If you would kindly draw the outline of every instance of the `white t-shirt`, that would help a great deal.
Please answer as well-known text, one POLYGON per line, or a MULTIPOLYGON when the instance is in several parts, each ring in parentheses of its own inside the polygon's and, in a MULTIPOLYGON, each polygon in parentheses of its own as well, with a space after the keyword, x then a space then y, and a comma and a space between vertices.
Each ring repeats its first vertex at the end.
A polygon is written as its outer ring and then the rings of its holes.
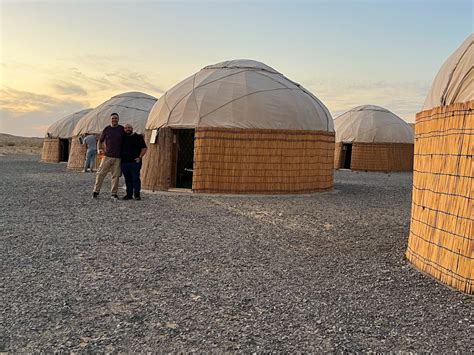
POLYGON ((83 145, 84 143, 87 147, 87 150, 96 150, 97 148, 97 141, 95 135, 87 135, 83 140, 83 145))

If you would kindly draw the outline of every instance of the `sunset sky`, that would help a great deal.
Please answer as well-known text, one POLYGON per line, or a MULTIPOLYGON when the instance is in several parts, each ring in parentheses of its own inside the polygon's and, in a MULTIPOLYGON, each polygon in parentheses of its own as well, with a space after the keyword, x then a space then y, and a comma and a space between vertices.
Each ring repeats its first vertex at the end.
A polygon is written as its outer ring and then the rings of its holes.
POLYGON ((384 106, 408 121, 413 121, 415 113, 419 111, 433 79, 443 62, 473 30, 473 2, 469 0, 395 0, 247 1, 96 1, 84 0, 42 1, 0 0, 0 132, 26 136, 43 136, 47 127, 62 116, 89 107, 95 107, 112 96, 127 91, 141 91, 157 97, 173 85, 207 65, 225 60, 244 58, 262 61, 306 87, 324 102, 334 116, 359 105, 370 104, 384 106))

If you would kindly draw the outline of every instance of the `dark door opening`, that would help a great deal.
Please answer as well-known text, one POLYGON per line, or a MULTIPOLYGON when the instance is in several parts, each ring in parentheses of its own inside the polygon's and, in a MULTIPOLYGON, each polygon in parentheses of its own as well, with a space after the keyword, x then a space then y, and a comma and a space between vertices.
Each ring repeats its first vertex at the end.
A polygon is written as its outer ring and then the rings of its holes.
POLYGON ((69 139, 60 139, 60 154, 59 154, 61 163, 62 162, 66 162, 68 161, 69 153, 69 139))
POLYGON ((352 146, 352 144, 350 143, 343 143, 342 150, 341 155, 342 153, 341 162, 343 164, 341 164, 344 169, 350 169, 351 167, 352 146))
POLYGON ((176 131, 177 144, 176 151, 177 149, 176 166, 176 188, 192 188, 193 170, 194 147, 194 143, 195 131, 192 129, 185 129, 176 131))

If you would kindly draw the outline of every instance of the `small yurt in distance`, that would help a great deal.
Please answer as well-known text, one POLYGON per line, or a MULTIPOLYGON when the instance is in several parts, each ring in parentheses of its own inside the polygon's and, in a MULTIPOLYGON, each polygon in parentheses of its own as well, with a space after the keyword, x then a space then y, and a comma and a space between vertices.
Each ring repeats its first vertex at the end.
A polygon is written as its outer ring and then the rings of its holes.
POLYGON ((474 262, 474 104, 474 70, 473 66, 474 50, 474 35, 471 34, 465 41, 445 62, 436 77, 428 94, 422 111, 416 115, 415 144, 411 223, 406 257, 414 266, 446 284, 469 294, 473 294, 474 262))
POLYGON ((327 190, 333 188, 334 130, 331 115, 323 103, 307 90, 267 65, 253 60, 231 60, 208 66, 168 90, 157 102, 150 113, 146 128, 147 141, 152 143, 144 160, 142 172, 142 186, 147 189, 164 190, 175 187, 182 188, 192 188, 193 192, 268 194, 299 193, 327 190))
POLYGON ((70 155, 67 168, 75 170, 83 170, 86 151, 86 147, 81 143, 79 138, 86 134, 92 134, 99 136, 103 129, 110 124, 110 115, 115 112, 120 116, 119 124, 129 123, 134 127, 134 131, 138 133, 144 133, 145 124, 147 120, 149 112, 157 100, 156 98, 147 94, 139 92, 127 92, 114 96, 86 114, 77 124, 73 133, 70 155))
POLYGON ((338 116, 334 121, 334 125, 336 133, 336 144, 334 165, 336 169, 344 168, 353 170, 376 171, 411 171, 413 162, 413 151, 414 135, 413 130, 408 123, 387 109, 373 105, 362 105, 354 108, 338 116))
POLYGON ((48 127, 43 143, 41 161, 44 162, 57 163, 63 161, 68 161, 71 139, 75 126, 82 117, 93 109, 85 109, 62 118, 48 127))

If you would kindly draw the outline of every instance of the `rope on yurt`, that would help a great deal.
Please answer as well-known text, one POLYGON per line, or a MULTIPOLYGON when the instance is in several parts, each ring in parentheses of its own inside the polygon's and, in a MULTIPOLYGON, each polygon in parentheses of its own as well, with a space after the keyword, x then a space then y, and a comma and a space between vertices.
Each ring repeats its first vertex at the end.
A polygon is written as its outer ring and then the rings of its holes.
MULTIPOLYGON (((450 89, 452 79, 457 68, 459 64, 466 54, 472 45, 473 43, 472 41, 469 46, 467 46, 464 52, 460 55, 459 59, 453 67, 449 75, 449 78, 444 88, 441 96, 440 105, 446 105, 446 98, 449 87, 450 89)), ((464 78, 468 76, 470 72, 472 70, 472 66, 471 65, 471 70, 468 71, 464 77, 463 77, 462 81, 464 81, 464 78)))

